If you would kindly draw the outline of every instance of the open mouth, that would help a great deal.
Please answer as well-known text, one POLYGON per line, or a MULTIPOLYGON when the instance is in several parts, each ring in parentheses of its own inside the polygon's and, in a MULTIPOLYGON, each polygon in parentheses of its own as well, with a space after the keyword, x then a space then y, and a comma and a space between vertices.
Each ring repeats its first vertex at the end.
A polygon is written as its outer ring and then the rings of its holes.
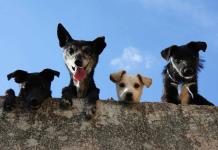
POLYGON ((74 79, 78 81, 84 80, 85 79, 87 75, 87 71, 86 70, 88 66, 88 64, 84 67, 72 67, 72 68, 75 72, 73 76, 74 79))

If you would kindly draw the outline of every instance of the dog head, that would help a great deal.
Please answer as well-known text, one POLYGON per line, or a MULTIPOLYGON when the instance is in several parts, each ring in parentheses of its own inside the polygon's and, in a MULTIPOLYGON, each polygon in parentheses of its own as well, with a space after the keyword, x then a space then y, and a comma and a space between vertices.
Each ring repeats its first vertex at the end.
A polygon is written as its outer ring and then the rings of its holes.
POLYGON ((106 46, 105 39, 104 37, 99 37, 92 41, 86 41, 74 40, 67 31, 62 24, 58 24, 57 35, 58 35, 59 43, 60 47, 64 49, 64 60, 66 65, 68 69, 72 75, 73 79, 79 81, 84 80, 94 69, 98 61, 98 58, 101 53, 106 46))
POLYGON ((192 41, 185 45, 180 46, 174 45, 163 50, 162 50, 161 54, 164 59, 171 62, 169 63, 171 64, 173 69, 175 69, 175 73, 176 72, 182 77, 186 79, 190 79, 194 77, 197 73, 197 71, 203 67, 202 64, 199 63, 199 52, 201 49, 204 53, 206 51, 207 45, 205 42, 194 42, 192 41))
POLYGON ((53 82, 54 76, 60 77, 59 76, 59 72, 54 70, 48 69, 44 69, 44 70, 38 73, 29 73, 25 71, 21 70, 16 70, 16 71, 9 74, 7 75, 9 81, 12 78, 14 78, 15 82, 19 84, 21 84, 20 95, 24 100, 28 107, 29 108, 35 109, 40 107, 40 106, 45 99, 51 97, 51 93, 50 89, 52 80, 53 82))
POLYGON ((139 74, 135 76, 131 76, 126 74, 126 72, 127 71, 123 71, 125 70, 110 74, 110 80, 116 84, 117 94, 120 101, 133 102, 139 102, 140 100, 141 95, 143 90, 144 85, 145 86, 148 88, 150 87, 152 83, 152 79, 145 77, 139 74))

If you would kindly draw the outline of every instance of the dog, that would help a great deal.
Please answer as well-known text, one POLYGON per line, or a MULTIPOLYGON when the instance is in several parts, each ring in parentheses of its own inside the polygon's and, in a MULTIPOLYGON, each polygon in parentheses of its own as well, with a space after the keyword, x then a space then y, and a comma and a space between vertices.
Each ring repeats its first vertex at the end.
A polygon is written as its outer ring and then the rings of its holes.
POLYGON ((110 80, 116 84, 116 88, 119 101, 124 102, 140 102, 140 98, 142 94, 143 90, 144 85, 145 86, 148 88, 150 87, 152 83, 152 79, 151 79, 147 77, 141 76, 143 75, 138 74, 135 76, 128 75, 125 70, 124 70, 110 74, 110 80))
POLYGON ((60 47, 63 48, 63 52, 64 60, 66 66, 69 72, 71 77, 69 86, 63 88, 62 91, 62 95, 63 103, 61 104, 66 104, 69 102, 71 106, 73 103, 72 99, 75 98, 85 98, 87 103, 87 107, 85 109, 86 117, 91 118, 94 114, 95 112, 96 102, 99 98, 99 94, 100 90, 96 87, 93 76, 94 76, 94 71, 96 66, 98 62, 99 56, 102 52, 106 46, 105 39, 105 37, 99 37, 92 41, 76 40, 72 38, 68 32, 64 27, 62 24, 58 24, 57 33, 60 47))
MULTIPOLYGON (((15 82, 19 84, 20 84, 21 88, 19 93, 19 97, 23 100, 25 105, 29 110, 33 109, 38 109, 45 99, 51 97, 51 92, 50 87, 51 89, 51 83, 54 79, 54 75, 55 76, 59 77, 60 73, 57 71, 49 69, 45 69, 40 72, 36 73, 29 73, 25 71, 21 70, 17 70, 7 75, 8 80, 14 78, 15 82)), ((16 98, 15 93, 13 89, 10 89, 6 91, 6 93, 5 100, 3 105, 5 111, 11 111, 14 106, 15 108, 16 102, 16 98)))
POLYGON ((177 104, 186 104, 207 105, 213 105, 212 103, 207 100, 202 96, 198 94, 198 73, 203 67, 203 61, 199 56, 199 52, 201 49, 204 53, 205 52, 207 48, 207 46, 206 42, 196 41, 197 42, 193 41, 181 46, 175 45, 169 47, 161 51, 161 55, 168 63, 165 67, 163 71, 164 90, 163 93, 162 98, 161 98, 163 102, 167 102, 177 104), (181 92, 178 90, 181 89, 181 92))

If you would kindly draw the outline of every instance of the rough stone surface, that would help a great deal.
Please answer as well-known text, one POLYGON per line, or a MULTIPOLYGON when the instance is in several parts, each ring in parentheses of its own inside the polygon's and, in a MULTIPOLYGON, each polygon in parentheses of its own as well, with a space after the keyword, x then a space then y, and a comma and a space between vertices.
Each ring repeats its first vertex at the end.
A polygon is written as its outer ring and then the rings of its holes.
POLYGON ((185 150, 192 149, 213 150, 218 149, 218 107, 204 106, 185 106, 162 103, 121 104, 114 101, 98 101, 96 116, 90 120, 86 120, 84 113, 84 101, 78 99, 74 101, 74 106, 68 110, 63 110, 49 100, 40 109, 35 112, 29 112, 23 109, 17 108, 12 112, 8 113, 4 113, 2 110, 2 102, 3 97, 0 98, 0 150, 23 150, 34 149, 45 150, 49 149, 56 150, 120 150, 138 150, 149 149, 162 150, 166 149, 185 150))

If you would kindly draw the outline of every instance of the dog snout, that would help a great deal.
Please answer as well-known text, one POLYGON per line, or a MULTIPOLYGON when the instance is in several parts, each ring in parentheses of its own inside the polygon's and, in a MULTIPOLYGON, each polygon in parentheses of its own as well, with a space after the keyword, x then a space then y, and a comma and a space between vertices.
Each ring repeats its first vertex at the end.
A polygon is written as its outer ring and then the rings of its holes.
POLYGON ((75 65, 79 67, 82 67, 82 60, 80 59, 76 59, 75 61, 75 65))
POLYGON ((186 76, 190 76, 194 74, 194 70, 191 68, 185 68, 182 70, 182 74, 186 76))
POLYGON ((128 101, 132 101, 133 99, 133 93, 129 92, 127 92, 126 95, 126 100, 128 101))
POLYGON ((33 106, 37 106, 38 105, 38 101, 37 98, 32 98, 30 102, 31 105, 33 106))
POLYGON ((83 63, 82 65, 82 58, 81 54, 77 54, 79 55, 75 56, 75 62, 74 62, 76 66, 81 67, 82 67, 83 63))

